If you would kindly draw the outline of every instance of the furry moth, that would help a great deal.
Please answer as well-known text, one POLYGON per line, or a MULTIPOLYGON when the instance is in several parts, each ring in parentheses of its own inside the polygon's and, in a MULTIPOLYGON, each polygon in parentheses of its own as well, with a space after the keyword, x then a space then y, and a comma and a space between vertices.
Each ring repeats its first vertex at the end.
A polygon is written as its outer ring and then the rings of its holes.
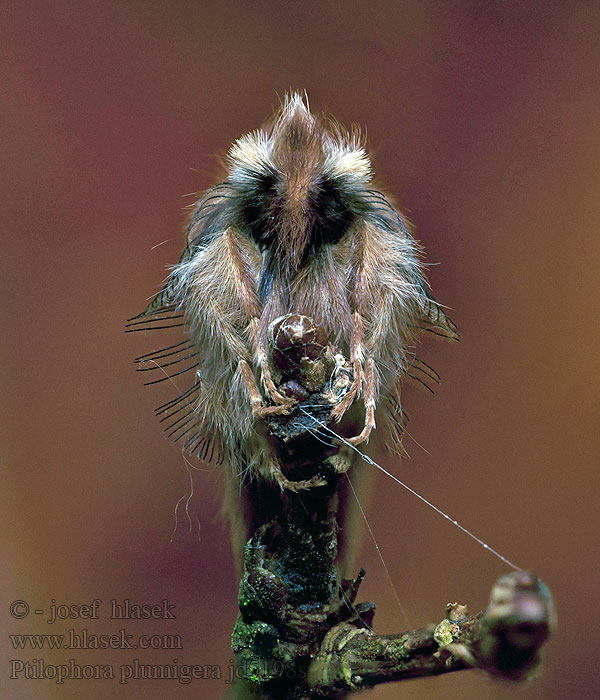
MULTIPOLYGON (((274 380, 268 351, 269 331, 276 319, 291 314, 308 316, 350 360, 353 379, 332 410, 339 421, 360 398, 363 411, 354 435, 345 435, 352 446, 366 442, 375 426, 375 407, 382 406, 393 450, 401 451, 403 419, 398 384, 403 376, 436 381, 437 374, 414 356, 414 346, 422 330, 457 340, 456 328, 431 295, 420 258, 421 252, 404 217, 372 183, 371 164, 358 130, 347 131, 330 118, 313 114, 300 94, 291 93, 266 127, 240 137, 230 148, 226 177, 204 194, 194 206, 187 231, 184 251, 163 289, 143 312, 129 322, 129 330, 147 330, 184 325, 187 339, 136 359, 142 371, 169 368, 170 376, 193 376, 192 384, 178 396, 157 409, 170 434, 190 452, 211 460, 216 452, 227 465, 232 493, 242 491, 238 480, 258 475, 284 489, 295 491, 312 487, 311 480, 291 480, 277 464, 272 445, 261 426, 265 417, 292 412, 298 399, 281 391, 274 380)), ((229 510, 245 509, 230 503, 229 510)))

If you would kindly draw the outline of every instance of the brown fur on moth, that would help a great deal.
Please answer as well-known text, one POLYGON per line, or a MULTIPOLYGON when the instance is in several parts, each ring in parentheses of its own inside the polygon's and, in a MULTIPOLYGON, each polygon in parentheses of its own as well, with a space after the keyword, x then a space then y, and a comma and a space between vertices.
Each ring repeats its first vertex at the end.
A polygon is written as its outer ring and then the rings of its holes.
MULTIPOLYGON (((275 319, 290 313, 309 316, 352 363, 353 383, 333 411, 340 420, 355 400, 362 395, 365 418, 350 443, 365 443, 375 425, 375 404, 385 406, 392 447, 400 451, 403 420, 397 380, 405 374, 421 380, 438 376, 414 355, 415 342, 423 329, 456 340, 456 329, 430 294, 420 259, 420 250, 402 216, 372 183, 371 164, 357 131, 347 132, 332 120, 312 114, 300 94, 292 93, 267 127, 241 137, 229 150, 226 179, 207 191, 195 206, 187 232, 185 249, 163 290, 129 328, 136 330, 186 323, 190 339, 178 350, 175 345, 137 359, 167 366, 186 359, 195 375, 194 384, 185 393, 158 409, 162 416, 175 419, 171 432, 188 449, 207 459, 209 442, 216 444, 230 470, 230 498, 239 499, 244 487, 235 486, 238 480, 258 474, 294 491, 314 484, 290 481, 273 466, 273 449, 265 435, 262 417, 292 410, 295 399, 281 393, 274 383, 268 357, 269 328, 275 319)), ((245 543, 248 514, 239 534, 245 543)), ((243 510, 244 506, 229 505, 230 511, 243 510)))

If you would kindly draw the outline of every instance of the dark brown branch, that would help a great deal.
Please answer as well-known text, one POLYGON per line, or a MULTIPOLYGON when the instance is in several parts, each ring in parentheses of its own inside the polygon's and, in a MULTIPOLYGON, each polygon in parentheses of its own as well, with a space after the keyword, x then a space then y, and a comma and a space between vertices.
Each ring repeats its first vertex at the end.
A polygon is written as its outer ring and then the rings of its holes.
POLYGON ((232 639, 238 665, 238 682, 229 696, 238 700, 303 700, 346 697, 351 692, 380 683, 474 668, 483 669, 499 677, 520 680, 534 673, 540 662, 540 650, 555 624, 552 598, 546 586, 531 572, 516 571, 501 577, 492 589, 488 609, 470 616, 465 605, 447 604, 445 616, 439 623, 398 635, 376 635, 372 628, 375 607, 374 603, 353 604, 365 571, 361 571, 353 581, 340 580, 336 567, 341 510, 337 503, 341 475, 350 468, 355 454, 343 447, 332 448, 311 437, 311 430, 331 420, 332 394, 353 382, 351 367, 307 318, 295 315, 279 322, 271 336, 272 367, 279 386, 300 405, 289 415, 268 417, 267 426, 277 441, 281 468, 290 480, 319 477, 320 486, 300 493, 274 488, 275 516, 261 525, 247 544, 244 574, 239 588, 239 615, 232 639))
POLYGON ((377 635, 370 629, 348 622, 341 623, 330 630, 323 640, 318 654, 309 668, 306 685, 323 696, 338 690, 353 690, 384 682, 434 675, 471 668, 480 668, 501 677, 519 680, 532 675, 540 661, 540 648, 547 639, 554 624, 553 606, 548 588, 531 572, 514 572, 500 578, 494 587, 489 608, 475 615, 468 615, 466 605, 448 604, 445 617, 440 623, 399 635, 377 635))

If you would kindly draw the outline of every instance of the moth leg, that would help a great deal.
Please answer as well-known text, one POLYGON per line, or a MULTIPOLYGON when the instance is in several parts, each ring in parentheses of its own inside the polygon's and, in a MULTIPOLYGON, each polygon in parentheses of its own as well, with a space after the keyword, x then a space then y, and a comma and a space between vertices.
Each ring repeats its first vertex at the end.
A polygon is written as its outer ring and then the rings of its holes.
POLYGON ((365 414, 365 421, 362 431, 358 435, 348 439, 349 444, 356 445, 368 441, 371 432, 375 427, 375 411, 377 388, 377 378, 374 358, 368 357, 365 362, 364 402, 365 414))
MULTIPOLYGON (((268 396, 272 399, 276 406, 267 408, 283 408, 287 409, 296 404, 295 400, 288 398, 279 392, 273 380, 270 368, 267 351, 264 344, 259 337, 259 319, 255 317, 251 320, 249 330, 251 339, 254 347, 258 365, 260 367, 262 383, 268 396)), ((280 413, 285 411, 277 411, 280 413)))
POLYGON ((262 381, 266 391, 272 400, 284 406, 290 406, 296 403, 295 400, 289 398, 280 393, 276 387, 273 380, 268 360, 268 356, 263 344, 261 342, 258 347, 258 360, 261 371, 262 381))
POLYGON ((287 490, 297 492, 311 489, 315 487, 327 485, 326 480, 321 477, 315 476, 308 480, 294 481, 289 480, 282 472, 281 466, 276 458, 271 455, 268 460, 269 473, 274 479, 280 487, 282 491, 287 490))
POLYGON ((273 406, 265 406, 264 402, 255 378, 250 366, 246 360, 240 359, 238 365, 247 390, 250 396, 252 406, 253 414, 258 417, 263 417, 276 414, 284 414, 290 411, 288 404, 277 405, 273 406))
POLYGON ((364 380, 363 363, 363 347, 364 331, 362 319, 358 312, 354 312, 354 327, 350 343, 350 358, 353 369, 354 379, 349 389, 342 400, 332 411, 332 415, 337 421, 341 420, 343 415, 353 402, 362 388, 364 380))
MULTIPOLYGON (((277 391, 271 377, 266 352, 259 340, 259 319, 261 308, 247 253, 244 247, 244 240, 234 228, 229 228, 217 243, 221 245, 223 258, 227 261, 228 289, 232 298, 239 306, 246 324, 246 338, 241 334, 232 337, 231 350, 237 354, 239 368, 251 399, 254 416, 263 416, 286 412, 293 402, 277 391), (248 362, 252 353, 257 358, 261 371, 266 392, 277 406, 264 406, 263 397, 258 386, 253 372, 248 362)), ((216 308, 211 309, 219 321, 220 332, 227 324, 221 318, 216 308)))

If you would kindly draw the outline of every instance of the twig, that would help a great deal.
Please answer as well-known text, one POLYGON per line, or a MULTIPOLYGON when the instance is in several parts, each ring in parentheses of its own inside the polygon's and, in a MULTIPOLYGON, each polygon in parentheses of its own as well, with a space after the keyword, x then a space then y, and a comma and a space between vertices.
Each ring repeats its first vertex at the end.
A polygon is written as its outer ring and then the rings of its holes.
MULTIPOLYGON (((341 447, 335 448, 312 437, 314 426, 331 419, 331 395, 351 382, 350 365, 335 348, 320 342, 305 356, 306 340, 297 334, 292 345, 270 347, 277 384, 294 394, 301 407, 288 416, 271 416, 266 424, 277 440, 282 468, 290 477, 317 478, 322 485, 299 494, 283 489, 273 518, 258 528, 247 544, 244 573, 239 590, 239 615, 232 637, 239 679, 228 697, 240 700, 304 700, 328 698, 339 700, 354 691, 380 683, 479 667, 498 677, 520 680, 531 676, 539 666, 541 648, 556 622, 550 590, 531 572, 516 571, 501 577, 493 587, 487 610, 469 616, 465 605, 447 604, 445 617, 437 624, 395 635, 378 635, 371 629, 376 606, 372 603, 353 604, 365 572, 361 570, 354 580, 340 580, 336 566, 339 532, 344 512, 338 501, 340 476, 351 468, 355 455, 341 447)), ((315 338, 315 328, 310 320, 300 316, 303 328, 315 338)))

